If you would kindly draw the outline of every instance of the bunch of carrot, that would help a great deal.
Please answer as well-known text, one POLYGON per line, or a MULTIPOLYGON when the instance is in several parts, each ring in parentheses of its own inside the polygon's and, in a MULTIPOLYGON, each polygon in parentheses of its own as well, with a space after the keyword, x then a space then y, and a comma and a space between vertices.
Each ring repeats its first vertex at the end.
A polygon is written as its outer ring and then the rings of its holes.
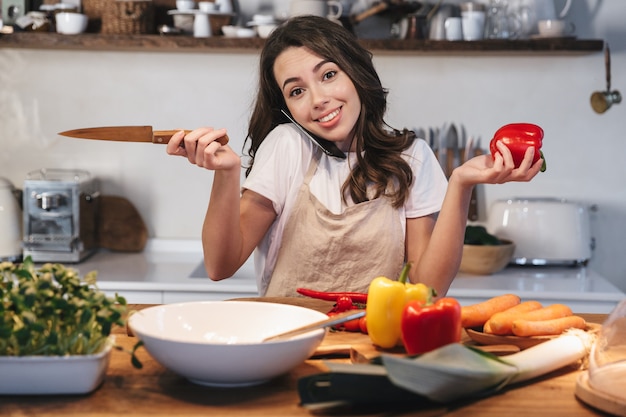
POLYGON ((587 325, 585 320, 581 317, 574 315, 569 307, 563 304, 553 304, 545 307, 536 300, 522 301, 519 296, 512 294, 505 294, 488 299, 480 303, 462 307, 462 327, 467 328, 482 328, 484 333, 499 335, 532 336, 541 336, 558 335, 570 328, 586 329, 587 325))

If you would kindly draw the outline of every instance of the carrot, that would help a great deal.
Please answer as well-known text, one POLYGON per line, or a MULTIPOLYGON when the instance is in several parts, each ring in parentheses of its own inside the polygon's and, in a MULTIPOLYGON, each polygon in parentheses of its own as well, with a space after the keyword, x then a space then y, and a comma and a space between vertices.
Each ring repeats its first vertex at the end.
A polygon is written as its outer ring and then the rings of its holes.
POLYGON ((513 334, 517 336, 538 336, 559 335, 568 329, 572 328, 585 329, 587 325, 585 320, 579 316, 572 315, 568 316, 545 320, 531 321, 522 319, 514 321, 512 325, 513 334))
POLYGON ((502 335, 508 335, 512 334, 511 327, 513 321, 520 318, 525 313, 543 308, 542 304, 540 302, 533 300, 522 302, 502 312, 496 313, 486 322, 483 328, 483 332, 491 334, 502 335))
POLYGON ((510 294, 504 294, 499 296, 493 297, 485 301, 471 305, 462 307, 461 318, 462 327, 467 328, 478 327, 483 326, 492 315, 499 312, 504 311, 520 303, 521 301, 518 295, 510 294))
POLYGON ((553 304, 546 307, 536 310, 530 311, 522 314, 517 318, 521 320, 537 321, 553 319, 562 317, 571 316, 573 315, 572 310, 567 306, 563 304, 553 304))

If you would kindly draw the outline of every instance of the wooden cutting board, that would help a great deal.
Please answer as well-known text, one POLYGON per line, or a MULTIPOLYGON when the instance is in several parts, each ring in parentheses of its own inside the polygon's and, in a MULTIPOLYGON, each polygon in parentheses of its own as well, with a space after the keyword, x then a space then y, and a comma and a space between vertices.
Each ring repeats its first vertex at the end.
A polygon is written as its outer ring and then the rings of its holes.
MULTIPOLYGON (((404 348, 400 347, 392 349, 382 349, 374 345, 368 335, 358 332, 336 331, 329 330, 318 348, 312 357, 324 357, 337 356, 349 358, 354 363, 366 363, 383 353, 388 354, 397 354, 402 355, 406 354, 404 348)), ((271 302, 295 305, 309 308, 326 313, 332 308, 333 303, 331 302, 308 298, 298 297, 254 297, 250 298, 238 298, 235 300, 271 302)), ((504 345, 500 344, 491 346, 475 346, 498 355, 511 354, 520 351, 518 347, 511 345, 504 345)), ((464 334, 462 342, 475 344, 464 334)))
POLYGON ((116 196, 100 196, 97 236, 97 246, 106 249, 123 252, 139 252, 143 250, 147 242, 148 234, 147 228, 140 214, 133 204, 127 198, 116 196))

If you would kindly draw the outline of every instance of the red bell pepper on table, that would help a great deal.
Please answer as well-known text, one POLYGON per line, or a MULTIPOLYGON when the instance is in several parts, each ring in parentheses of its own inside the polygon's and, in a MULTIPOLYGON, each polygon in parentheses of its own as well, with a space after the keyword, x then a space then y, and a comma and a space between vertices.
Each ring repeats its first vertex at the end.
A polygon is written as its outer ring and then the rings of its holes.
POLYGON ((408 354, 412 355, 425 353, 451 343, 458 343, 461 339, 461 306, 457 300, 446 296, 431 304, 427 304, 418 300, 409 301, 404 307, 401 322, 401 333, 404 346, 408 354))
POLYGON ((490 143, 490 151, 493 157, 499 152, 496 146, 496 142, 500 141, 510 149, 515 165, 518 168, 524 157, 526 150, 531 146, 535 148, 533 163, 537 162, 540 158, 544 160, 541 170, 543 173, 546 169, 546 165, 544 156, 541 150, 544 133, 542 128, 536 125, 528 123, 514 123, 503 126, 496 131, 490 143))

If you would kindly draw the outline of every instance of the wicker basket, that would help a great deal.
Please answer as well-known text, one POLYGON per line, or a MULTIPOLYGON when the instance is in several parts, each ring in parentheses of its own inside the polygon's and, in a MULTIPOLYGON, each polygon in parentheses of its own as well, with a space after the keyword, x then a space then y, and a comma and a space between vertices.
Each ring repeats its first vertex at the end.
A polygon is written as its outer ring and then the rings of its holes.
POLYGON ((82 12, 88 16, 88 26, 86 31, 92 33, 97 33, 101 31, 102 27, 102 17, 103 13, 106 8, 106 4, 110 2, 110 0, 82 0, 82 12))
POLYGON ((107 34, 146 34, 155 33, 155 9, 152 0, 108 0, 102 15, 102 33, 107 34))

